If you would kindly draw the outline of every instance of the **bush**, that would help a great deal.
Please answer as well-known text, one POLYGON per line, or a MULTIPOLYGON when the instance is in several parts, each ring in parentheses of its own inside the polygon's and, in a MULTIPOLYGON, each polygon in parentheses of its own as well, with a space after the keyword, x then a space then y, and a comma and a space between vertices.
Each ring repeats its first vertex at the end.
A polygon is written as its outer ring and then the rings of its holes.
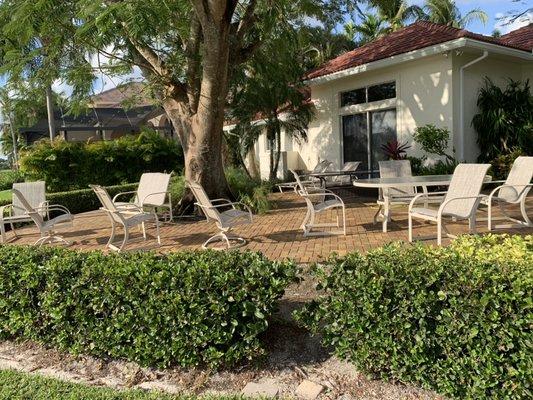
POLYGON ((412 173, 415 175, 449 175, 453 173, 457 164, 456 162, 451 162, 439 160, 433 164, 426 165, 426 158, 408 157, 408 158, 411 163, 412 173))
POLYGON ((144 132, 137 136, 126 136, 116 140, 85 143, 75 143, 59 140, 52 142, 43 140, 22 154, 20 161, 22 171, 30 181, 41 180, 46 181, 48 190, 52 192, 85 189, 90 184, 98 184, 106 186, 128 183, 137 182, 143 172, 167 172, 180 170, 183 166, 183 156, 181 148, 176 141, 162 138, 157 134, 152 132, 144 132))
POLYGON ((12 170, 0 170, 0 191, 11 189, 12 189, 13 183, 21 182, 24 181, 23 175, 20 172, 12 170))
POLYGON ((322 334, 324 343, 334 347, 336 354, 353 362, 361 369, 376 376, 415 383, 453 397, 482 399, 497 398, 531 398, 531 384, 533 380, 531 336, 533 285, 533 237, 487 235, 483 237, 463 236, 447 248, 436 248, 419 245, 410 247, 399 244, 392 244, 363 255, 356 253, 330 261, 329 265, 316 268, 315 270, 325 294, 296 314, 297 319, 314 332, 322 334))
POLYGON ((496 179, 504 180, 507 179, 509 173, 515 160, 520 156, 525 155, 523 151, 518 148, 514 148, 510 153, 506 154, 502 154, 498 156, 489 163, 492 165, 491 169, 496 179))
POLYGON ((152 252, 104 255, 100 252, 76 252, 62 248, 9 246, 2 246, 0 250, 0 338, 22 338, 36 341, 72 352, 126 359, 147 366, 167 367, 171 365, 192 366, 228 366, 263 353, 258 336, 267 329, 268 322, 287 286, 296 279, 297 268, 292 262, 271 262, 258 253, 231 251, 226 252, 208 251, 184 252, 161 255, 152 252))

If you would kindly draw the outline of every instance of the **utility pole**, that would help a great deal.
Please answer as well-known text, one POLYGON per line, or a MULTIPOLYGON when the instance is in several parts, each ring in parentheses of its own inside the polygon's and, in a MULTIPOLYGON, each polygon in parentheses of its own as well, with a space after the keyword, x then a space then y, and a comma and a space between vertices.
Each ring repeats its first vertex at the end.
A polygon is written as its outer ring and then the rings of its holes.
POLYGON ((46 102, 48 118, 48 125, 50 137, 50 140, 53 141, 55 137, 56 130, 55 127, 54 108, 53 97, 53 93, 51 87, 52 86, 47 86, 46 89, 46 102))

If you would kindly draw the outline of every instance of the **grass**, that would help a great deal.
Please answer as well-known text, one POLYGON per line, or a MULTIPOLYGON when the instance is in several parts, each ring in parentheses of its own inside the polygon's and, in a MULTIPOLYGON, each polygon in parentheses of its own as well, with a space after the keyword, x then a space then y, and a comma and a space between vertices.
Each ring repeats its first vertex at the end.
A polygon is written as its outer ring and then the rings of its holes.
POLYGON ((3 190, 5 191, 0 191, 0 202, 7 201, 11 200, 11 190, 3 190))
MULTIPOLYGON (((93 387, 80 384, 69 383, 49 378, 8 370, 4 370, 0 372, 0 400, 116 400, 196 400, 198 397, 179 395, 171 395, 153 391, 151 392, 139 390, 116 390, 107 388, 93 387)), ((211 397, 208 399, 217 400, 236 400, 240 398, 236 397, 211 397)))

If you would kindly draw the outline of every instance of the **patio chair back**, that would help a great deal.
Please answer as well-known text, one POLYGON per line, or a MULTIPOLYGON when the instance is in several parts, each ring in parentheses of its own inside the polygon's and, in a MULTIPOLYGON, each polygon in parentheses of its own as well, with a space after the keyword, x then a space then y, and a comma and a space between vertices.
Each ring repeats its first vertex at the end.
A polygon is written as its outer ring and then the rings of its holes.
POLYGON ((103 210, 106 211, 115 222, 123 223, 123 219, 119 215, 119 211, 109 195, 109 194, 105 188, 99 185, 89 185, 93 190, 97 196, 103 207, 103 210))
POLYGON ((36 211, 36 210, 28 200, 22 192, 17 189, 13 188, 12 193, 13 193, 13 197, 17 200, 17 204, 24 210, 24 214, 27 214, 33 221, 39 229, 41 231, 44 224, 44 219, 40 212, 36 211))
POLYGON ((208 220, 211 219, 216 221, 220 221, 220 215, 216 208, 214 208, 207 194, 201 185, 195 182, 187 181, 187 186, 192 190, 193 194, 197 200, 197 204, 202 210, 206 216, 208 220))
MULTIPOLYGON (((341 169, 341 171, 346 172, 352 172, 356 171, 361 163, 361 162, 357 161, 355 162, 346 162, 341 169)), ((342 183, 346 182, 350 183, 352 177, 348 175, 342 175, 338 176, 334 176, 332 180, 335 182, 342 182, 342 183)))
MULTIPOLYGON (((380 177, 383 178, 412 177, 411 164, 409 160, 389 160, 387 161, 378 161, 379 165, 380 177)), ((390 197, 405 197, 414 196, 416 193, 416 187, 400 187, 398 188, 387 188, 383 189, 383 194, 390 197)))
POLYGON ((533 156, 520 156, 515 160, 506 180, 505 184, 513 187, 505 187, 501 188, 497 196, 510 203, 515 203, 520 201, 521 197, 527 195, 530 189, 531 188, 526 186, 529 185, 533 177, 533 156))
MULTIPOLYGON (((18 191, 22 196, 31 209, 36 209, 43 206, 46 200, 45 195, 45 181, 38 181, 34 182, 13 183, 13 189, 18 191)), ((13 203, 13 215, 16 216, 25 215, 27 212, 26 208, 18 196, 13 191, 12 205, 13 203)), ((46 211, 40 211, 39 213, 43 218, 46 214, 46 211)))
POLYGON ((166 194, 170 182, 171 174, 159 173, 143 173, 141 176, 137 192, 135 203, 141 206, 146 205, 157 206, 161 206, 165 204, 166 194))
POLYGON ((312 171, 312 173, 318 173, 325 172, 332 166, 332 162, 328 161, 326 159, 319 162, 312 171))
POLYGON ((452 199, 458 199, 445 205, 442 211, 446 214, 450 214, 462 218, 469 218, 476 209, 480 199, 475 197, 479 197, 482 186, 490 164, 459 164, 455 169, 447 192, 443 204, 452 199))

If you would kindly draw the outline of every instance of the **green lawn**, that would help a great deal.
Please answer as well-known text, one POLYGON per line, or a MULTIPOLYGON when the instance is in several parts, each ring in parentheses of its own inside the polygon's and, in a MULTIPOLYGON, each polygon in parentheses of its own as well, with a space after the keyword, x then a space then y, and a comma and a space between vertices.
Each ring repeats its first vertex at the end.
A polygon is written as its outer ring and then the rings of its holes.
MULTIPOLYGON (((0 400, 115 400, 194 400, 198 398, 190 396, 175 396, 159 393, 161 392, 149 392, 138 390, 115 390, 107 388, 92 387, 79 384, 66 383, 61 381, 13 371, 0 371, 0 400)), ((212 397, 213 400, 222 400, 239 399, 236 397, 232 398, 228 397, 212 397)))
POLYGON ((7 201, 7 200, 11 200, 11 190, 3 190, 5 191, 0 191, 0 202, 7 201))

